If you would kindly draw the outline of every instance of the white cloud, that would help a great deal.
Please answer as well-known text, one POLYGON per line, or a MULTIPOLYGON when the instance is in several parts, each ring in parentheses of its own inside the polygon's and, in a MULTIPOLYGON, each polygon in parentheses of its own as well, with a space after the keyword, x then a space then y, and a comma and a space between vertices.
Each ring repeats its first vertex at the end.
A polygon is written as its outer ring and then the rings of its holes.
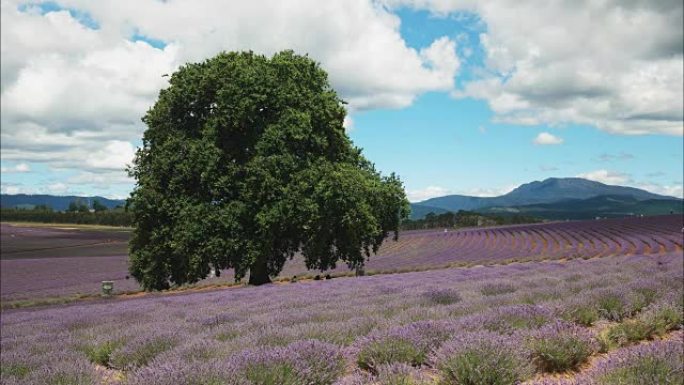
POLYGON ((681 182, 669 185, 663 185, 655 183, 650 182, 645 182, 643 183, 637 183, 633 186, 639 188, 658 194, 680 198, 684 198, 684 188, 681 182))
POLYGON ((69 186, 61 182, 57 182, 55 183, 49 184, 46 189, 47 194, 58 195, 63 195, 69 191, 69 186))
POLYGON ((519 184, 512 184, 501 187, 487 188, 475 188, 454 190, 438 186, 429 186, 423 189, 417 190, 407 190, 407 196, 410 202, 420 202, 432 198, 455 194, 479 197, 490 197, 504 195, 519 186, 519 184))
POLYGON ((426 200, 431 198, 444 196, 451 194, 450 190, 442 187, 436 186, 429 186, 423 189, 407 191, 407 196, 410 202, 418 202, 426 200))
POLYGON ((481 78, 467 83, 463 89, 452 93, 456 98, 469 97, 486 100, 496 115, 496 121, 518 124, 555 124, 574 123, 592 125, 608 132, 622 134, 655 134, 683 135, 684 101, 684 70, 682 12, 681 0, 663 1, 634 0, 626 2, 617 0, 597 1, 491 0, 485 1, 441 0, 384 0, 392 7, 407 5, 420 9, 427 9, 442 16, 465 11, 478 13, 486 27, 480 38, 486 56, 481 78))
POLYGON ((533 143, 537 145, 556 145, 561 144, 564 142, 562 138, 553 135, 547 132, 543 132, 541 133, 540 133, 534 138, 533 143))
POLYGON ((634 187, 658 194, 663 195, 684 198, 684 194, 682 182, 675 182, 671 184, 661 184, 653 182, 634 180, 630 174, 614 171, 610 171, 605 169, 602 169, 576 175, 579 177, 607 184, 612 185, 618 185, 634 187))
POLYGON ((0 187, 0 192, 3 194, 12 194, 10 195, 16 194, 25 193, 22 189, 22 187, 17 185, 12 185, 2 184, 0 187))
POLYGON ((13 166, 5 167, 4 166, 0 168, 1 173, 26 173, 31 171, 30 167, 28 164, 24 163, 20 163, 13 166))
POLYGON ((132 163, 135 153, 133 145, 129 142, 113 140, 107 142, 107 144, 101 149, 88 155, 85 162, 92 168, 107 170, 122 170, 132 163))
POLYGON ((471 196, 482 197, 493 197, 502 195, 506 194, 519 186, 521 184, 510 184, 502 187, 488 188, 478 188, 470 189, 459 192, 459 194, 471 196))
POLYGON ((597 170, 585 173, 579 174, 576 176, 578 177, 611 185, 620 185, 630 181, 630 175, 622 173, 608 170, 604 169, 599 169, 601 170, 597 170))
POLYGON ((351 116, 350 115, 346 115, 343 122, 343 126, 347 132, 352 131, 354 128, 354 122, 351 116))
MULTIPOLYGON (((120 170, 132 160, 133 146, 141 137, 144 127, 140 120, 167 82, 162 75, 171 73, 183 63, 201 61, 222 51, 249 50, 268 55, 284 49, 293 49, 318 61, 328 73, 332 85, 348 103, 350 112, 372 108, 401 108, 410 105, 419 94, 432 91, 452 91, 459 65, 455 41, 447 37, 438 38, 420 50, 409 47, 400 35, 400 19, 381 5, 369 0, 319 2, 314 0, 285 3, 274 0, 262 0, 247 2, 204 1, 201 6, 191 0, 164 2, 153 0, 92 1, 70 0, 57 1, 60 7, 87 13, 98 25, 97 29, 89 28, 67 10, 42 12, 39 5, 20 7, 23 1, 3 0, 1 16, 1 116, 3 161, 46 163, 52 168, 110 175, 112 170, 120 170), (134 33, 165 42, 166 46, 159 48, 144 41, 130 41, 134 33)), ((349 116, 344 127, 353 130, 353 120, 349 116)))

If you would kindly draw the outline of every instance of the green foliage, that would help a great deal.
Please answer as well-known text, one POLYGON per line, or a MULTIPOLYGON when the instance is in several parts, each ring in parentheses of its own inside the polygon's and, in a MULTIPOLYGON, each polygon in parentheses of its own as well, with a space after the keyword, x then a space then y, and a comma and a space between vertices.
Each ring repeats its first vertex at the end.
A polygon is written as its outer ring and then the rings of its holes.
POLYGON ((684 315, 682 311, 682 308, 672 304, 666 304, 643 314, 640 318, 646 323, 652 326, 656 335, 662 335, 672 330, 675 330, 681 327, 684 322, 684 315))
POLYGON ((609 293, 602 295, 598 298, 596 303, 600 316, 605 319, 611 321, 621 321, 625 316, 627 312, 627 307, 622 298, 618 295, 609 293))
POLYGON ((423 298, 428 301, 428 303, 440 305, 448 305, 460 302, 462 298, 459 292, 455 290, 451 289, 445 289, 441 290, 436 290, 430 291, 424 294, 423 298))
POLYGON ((30 366, 25 364, 13 362, 4 362, 0 367, 0 373, 2 377, 8 376, 12 376, 20 379, 26 377, 34 369, 30 366))
POLYGON ((82 349, 90 361, 96 364, 104 366, 109 366, 110 357, 114 350, 121 346, 123 343, 123 341, 115 340, 110 340, 98 344, 86 345, 82 349))
POLYGON ((600 318, 598 310, 590 304, 579 304, 575 306, 570 306, 562 312, 561 317, 566 320, 585 326, 592 326, 600 318))
POLYGON ((87 204, 80 200, 71 201, 68 207, 67 212, 89 212, 89 208, 87 204))
POLYGON ((408 215, 408 203, 400 180, 394 175, 382 176, 351 142, 342 125, 345 114, 343 103, 329 85, 326 73, 311 59, 285 50, 269 58, 251 53, 223 53, 204 62, 183 66, 170 78, 170 86, 160 92, 159 99, 142 119, 148 127, 129 174, 138 181, 129 203, 135 229, 130 245, 130 273, 148 290, 195 282, 206 277, 212 269, 234 269, 236 281, 249 274, 251 284, 265 283, 281 271, 286 260, 300 250, 309 269, 329 269, 341 260, 353 268, 361 266, 392 231, 397 237, 400 221, 408 215))
POLYGON ((471 348, 449 358, 439 365, 439 369, 442 374, 442 380, 438 383, 441 385, 478 385, 482 384, 491 385, 509 385, 518 384, 528 376, 524 362, 513 354, 508 354, 504 352, 496 352, 492 347, 484 347, 482 348, 471 348))
POLYGON ((143 343, 138 344, 132 347, 127 347, 115 350, 111 355, 109 360, 112 367, 120 369, 132 369, 138 367, 144 366, 159 354, 163 352, 172 349, 177 343, 171 339, 164 337, 154 337, 143 343))
POLYGON ((512 293, 517 290, 515 286, 509 284, 501 283, 493 283, 491 284, 484 284, 480 290, 483 295, 487 296, 491 296, 512 293))
POLYGON ((371 342, 362 348, 357 357, 357 363, 360 368, 375 372, 380 365, 395 363, 404 363, 416 366, 423 364, 427 358, 427 354, 413 343, 404 339, 393 337, 371 342))
POLYGON ((264 365, 251 365, 245 370, 244 375, 253 385, 301 385, 301 380, 294 369, 291 364, 285 363, 276 363, 278 364, 264 365))
POLYGON ((101 212, 106 211, 108 210, 107 206, 104 205, 97 200, 94 200, 92 205, 95 212, 101 212))
POLYGON ((668 360, 658 357, 644 356, 635 363, 631 365, 613 370, 597 379, 596 383, 600 385, 632 385, 655 384, 680 384, 684 383, 684 373, 680 370, 674 369, 668 360))
POLYGON ((646 323, 640 320, 627 320, 611 327, 605 332, 605 338, 608 343, 608 348, 619 347, 634 343, 651 338, 655 334, 655 329, 654 325, 646 323))
POLYGON ((539 369, 545 372, 560 372, 577 369, 580 364, 584 363, 593 352, 592 348, 588 342, 574 336, 568 335, 559 335, 554 337, 541 339, 535 339, 530 342, 530 349, 532 353, 533 361, 539 369))

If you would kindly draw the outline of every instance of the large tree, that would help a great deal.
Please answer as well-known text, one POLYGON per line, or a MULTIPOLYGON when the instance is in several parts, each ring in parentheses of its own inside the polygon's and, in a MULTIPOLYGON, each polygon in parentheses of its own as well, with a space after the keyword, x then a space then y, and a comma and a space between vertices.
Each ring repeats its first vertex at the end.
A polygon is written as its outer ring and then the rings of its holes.
POLYGON ((204 62, 185 65, 171 76, 169 87, 160 92, 158 100, 142 119, 148 127, 129 173, 138 181, 129 201, 135 228, 130 245, 130 271, 145 289, 163 289, 175 284, 193 283, 206 277, 212 269, 234 268, 236 281, 249 274, 249 284, 264 284, 281 271, 286 260, 300 250, 309 269, 330 269, 342 260, 351 268, 361 267, 391 232, 396 238, 399 224, 408 215, 408 203, 400 180, 394 175, 382 176, 351 142, 343 127, 345 112, 343 102, 329 85, 326 73, 310 58, 285 51, 270 58, 249 52, 221 54, 204 62))

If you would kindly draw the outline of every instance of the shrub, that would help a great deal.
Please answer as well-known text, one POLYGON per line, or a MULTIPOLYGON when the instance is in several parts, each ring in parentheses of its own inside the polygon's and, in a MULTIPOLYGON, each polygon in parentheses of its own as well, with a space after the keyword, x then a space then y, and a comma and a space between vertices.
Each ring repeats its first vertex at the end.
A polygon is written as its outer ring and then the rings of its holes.
POLYGON ((536 329, 554 320, 554 317, 551 311, 545 307, 533 305, 513 305, 498 308, 487 313, 476 315, 463 319, 460 323, 467 329, 472 331, 485 330, 505 334, 511 334, 519 330, 530 329, 536 329))
POLYGON ((682 384, 684 380, 684 363, 681 358, 684 353, 680 340, 656 342, 650 344, 643 344, 619 350, 613 355, 602 360, 586 375, 579 379, 578 383, 588 383, 602 385, 616 385, 669 384, 682 384))
POLYGON ((454 325, 442 322, 430 321, 420 321, 379 332, 364 338, 359 341, 360 348, 357 357, 357 364, 363 369, 376 372, 377 367, 384 364, 401 363, 417 366, 425 363, 429 355, 445 340, 452 334, 454 325))
POLYGON ((658 297, 658 291, 653 287, 644 285, 634 288, 631 297, 631 306, 632 314, 635 314, 641 311, 653 303, 658 297))
POLYGON ((580 325, 587 326, 591 326, 600 318, 598 310, 591 306, 577 306, 577 307, 568 309, 567 311, 562 314, 562 317, 567 320, 574 322, 580 325))
POLYGON ((626 321, 608 328, 604 335, 609 348, 617 346, 619 347, 634 343, 651 338, 655 332, 655 326, 639 320, 626 320, 626 321))
POLYGON ((113 352, 110 357, 110 366, 123 370, 130 370, 139 367, 144 366, 159 354, 172 348, 176 345, 176 341, 175 337, 168 335, 156 335, 141 337, 132 341, 123 347, 113 352))
POLYGON ((337 347, 333 345, 314 340, 294 342, 286 347, 256 349, 242 352, 231 359, 231 365, 235 367, 238 373, 253 385, 330 385, 344 372, 344 360, 337 347))
POLYGON ((378 368, 378 373, 377 378, 374 379, 373 383, 379 385, 430 385, 435 382, 430 379, 417 370, 410 366, 405 364, 394 364, 390 365, 383 365, 378 368))
POLYGON ((493 283, 489 283, 482 286, 480 290, 483 295, 487 296, 491 296, 504 294, 511 293, 515 292, 517 289, 512 285, 508 283, 502 282, 495 282, 493 283))
POLYGON ((110 340, 102 342, 84 346, 83 350, 86 355, 91 362, 97 364, 104 366, 109 366, 110 357, 114 351, 116 349, 123 345, 123 341, 119 340, 110 340))
POLYGON ((178 357, 170 357, 164 360, 156 359, 149 365, 134 371, 126 377, 126 385, 165 385, 172 384, 195 385, 254 385, 239 374, 233 365, 228 364, 224 361, 214 360, 203 362, 188 362, 178 357))
POLYGON ((531 352, 531 356, 538 369, 545 372, 559 372, 576 369, 587 360, 589 356, 597 350, 597 345, 594 336, 586 330, 578 326, 561 321, 545 326, 531 334, 528 341, 528 346, 531 352))
POLYGON ((672 302, 664 302, 653 306, 652 306, 639 316, 639 319, 653 327, 655 334, 662 335, 672 330, 680 329, 684 321, 683 316, 684 316, 682 307, 672 302))
POLYGON ((610 321, 621 321, 629 312, 626 302, 623 296, 615 292, 606 292, 598 295, 596 299, 596 304, 599 315, 603 318, 610 321))
POLYGON ((357 357, 357 363, 360 368, 374 372, 377 371, 377 367, 381 365, 393 363, 407 363, 415 366, 423 364, 426 360, 428 355, 409 341, 396 336, 390 337, 368 343, 361 349, 357 357))
POLYGON ((447 305, 455 303, 460 302, 462 299, 458 291, 451 289, 433 289, 423 294, 423 298, 430 303, 441 305, 447 305))
POLYGON ((293 367, 292 364, 285 362, 272 362, 267 364, 252 364, 245 367, 242 372, 245 378, 255 385, 299 385, 299 380, 293 367))
POLYGON ((493 333, 478 332, 462 334, 445 343, 435 354, 432 360, 442 375, 442 384, 447 385, 467 384, 512 385, 528 379, 532 374, 532 368, 527 358, 528 352, 522 348, 520 341, 493 333))

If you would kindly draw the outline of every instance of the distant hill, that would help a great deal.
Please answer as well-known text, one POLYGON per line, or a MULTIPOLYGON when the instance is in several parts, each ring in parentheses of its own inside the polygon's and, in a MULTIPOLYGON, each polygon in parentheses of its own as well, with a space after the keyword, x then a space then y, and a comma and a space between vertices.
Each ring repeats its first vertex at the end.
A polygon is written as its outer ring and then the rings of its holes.
POLYGON ((428 213, 440 214, 445 213, 450 211, 448 210, 431 206, 422 205, 418 205, 412 204, 411 207, 411 211, 410 215, 411 219, 417 219, 424 218, 428 213))
POLYGON ((615 196, 606 195, 585 199, 572 199, 557 202, 517 206, 483 208, 478 211, 486 214, 509 215, 518 214, 545 219, 560 220, 566 219, 575 220, 592 219, 596 217, 620 217, 640 215, 647 216, 669 214, 673 213, 678 214, 684 213, 684 201, 676 198, 639 200, 633 197, 621 195, 615 196))
POLYGON ((0 206, 4 208, 31 208, 38 205, 47 205, 57 211, 62 211, 66 210, 71 202, 78 200, 84 202, 90 207, 92 207, 92 202, 96 200, 111 209, 117 206, 123 206, 126 200, 112 199, 96 196, 83 197, 75 196, 32 195, 22 194, 11 195, 9 194, 2 194, 0 197, 0 206))
MULTIPOLYGON (((647 191, 631 187, 609 185, 580 178, 550 178, 543 181, 536 181, 524 184, 506 194, 496 197, 476 197, 460 195, 452 195, 434 198, 412 204, 412 219, 423 218, 417 214, 425 212, 425 208, 416 206, 432 207, 444 210, 456 212, 462 210, 478 211, 484 208, 499 208, 524 206, 558 202, 570 200, 586 200, 591 198, 603 196, 620 197, 630 197, 637 201, 654 200, 662 200, 680 202, 682 201, 676 198, 651 193, 647 191)), ((592 204, 590 200, 584 204, 592 204)), ((586 208, 591 211, 590 207, 586 208)))

